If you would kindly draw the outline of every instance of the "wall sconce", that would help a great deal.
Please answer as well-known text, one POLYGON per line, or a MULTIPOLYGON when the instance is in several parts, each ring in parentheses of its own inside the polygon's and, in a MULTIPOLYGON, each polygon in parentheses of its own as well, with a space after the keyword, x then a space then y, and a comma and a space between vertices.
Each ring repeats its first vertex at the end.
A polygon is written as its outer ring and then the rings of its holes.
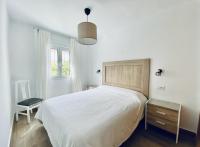
POLYGON ((98 74, 102 71, 99 69, 95 72, 98 74))
POLYGON ((161 76, 162 72, 163 74, 163 69, 158 69, 156 73, 154 74, 157 76, 161 76))

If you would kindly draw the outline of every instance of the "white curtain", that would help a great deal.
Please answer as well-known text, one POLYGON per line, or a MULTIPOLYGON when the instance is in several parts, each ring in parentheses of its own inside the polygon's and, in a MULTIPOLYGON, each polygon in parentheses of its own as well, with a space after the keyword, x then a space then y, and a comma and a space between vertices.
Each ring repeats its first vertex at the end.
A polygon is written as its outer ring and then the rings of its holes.
POLYGON ((70 55, 71 69, 71 73, 72 87, 72 91, 74 92, 81 91, 82 89, 82 85, 80 77, 80 57, 78 55, 78 44, 76 40, 72 38, 70 40, 70 55))
POLYGON ((47 85, 48 65, 48 46, 50 38, 50 32, 49 32, 42 30, 38 30, 38 28, 35 32, 35 41, 37 53, 36 57, 37 59, 36 84, 36 91, 37 97, 45 99, 47 98, 47 85))

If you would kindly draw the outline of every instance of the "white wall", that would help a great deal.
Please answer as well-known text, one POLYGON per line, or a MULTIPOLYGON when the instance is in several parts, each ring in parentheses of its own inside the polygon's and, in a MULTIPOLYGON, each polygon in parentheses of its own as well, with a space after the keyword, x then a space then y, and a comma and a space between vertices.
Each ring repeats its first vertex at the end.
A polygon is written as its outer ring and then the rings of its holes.
POLYGON ((11 70, 12 93, 12 95, 13 100, 15 96, 14 93, 14 82, 17 80, 30 80, 31 86, 31 92, 32 96, 35 96, 35 84, 36 66, 36 62, 37 64, 36 57, 36 52, 34 48, 34 38, 33 27, 29 25, 24 24, 14 20, 10 19, 9 28, 9 47, 11 70))
MULTIPOLYGON (((198 107, 197 102, 199 98, 199 92, 197 88, 197 79, 199 67, 197 60, 200 56, 197 52, 199 49, 197 45, 200 39, 197 33, 197 29, 199 28, 198 22, 200 18, 200 14, 199 9, 200 5, 193 1, 190 3, 185 3, 161 9, 160 8, 154 9, 154 13, 150 15, 144 11, 145 17, 136 21, 130 17, 129 20, 124 21, 120 21, 120 27, 117 23, 108 29, 103 31, 99 26, 99 38, 98 43, 89 50, 90 65, 88 70, 90 73, 89 78, 90 84, 101 84, 101 75, 95 74, 96 70, 100 68, 103 61, 111 61, 128 59, 151 58, 150 94, 150 97, 160 99, 181 103, 183 107, 181 119, 181 127, 196 133, 198 116, 198 107), (155 73, 158 68, 163 68, 165 71, 164 75, 160 78, 155 76, 155 73), (167 86, 165 90, 159 90, 158 87, 163 85, 167 86)), ((128 12, 129 16, 131 16, 131 12, 128 12)))
MULTIPOLYGON (((36 82, 37 63, 36 59, 37 53, 35 49, 34 38, 34 33, 33 26, 29 24, 24 23, 14 19, 10 19, 9 32, 9 42, 10 56, 11 68, 12 88, 12 96, 14 99, 14 88, 13 90, 14 85, 14 81, 22 79, 29 79, 31 82, 31 92, 33 97, 36 96, 36 85, 35 80, 36 82)), ((49 79, 48 84, 48 97, 51 97, 60 95, 65 94, 71 92, 71 82, 67 80, 51 79, 49 79)))
MULTIPOLYGON (((9 40, 10 58, 11 68, 12 90, 12 96, 14 99, 14 81, 22 79, 27 79, 31 80, 32 97, 36 95, 35 89, 36 90, 35 86, 36 72, 37 67, 36 62, 37 64, 36 57, 36 51, 34 47, 34 38, 33 25, 27 24, 19 21, 13 18, 10 20, 9 31, 9 40)), ((72 88, 71 81, 68 77, 68 79, 62 79, 48 78, 48 97, 52 97, 70 93, 72 92, 72 88)), ((86 87, 87 78, 85 77, 86 73, 84 71, 82 74, 82 70, 85 70, 84 66, 87 62, 88 61, 84 59, 87 59, 86 54, 84 51, 84 47, 80 45, 76 51, 81 63, 80 66, 81 70, 81 78, 83 86, 86 87)), ((63 40, 63 35, 57 35, 60 36, 63 40)))
POLYGON ((8 147, 9 145, 10 132, 12 124, 12 120, 13 116, 11 110, 11 105, 10 86, 10 75, 8 57, 7 38, 7 29, 8 21, 6 5, 6 1, 4 0, 0 0, 0 99, 1 103, 0 110, 0 146, 3 147, 8 147))

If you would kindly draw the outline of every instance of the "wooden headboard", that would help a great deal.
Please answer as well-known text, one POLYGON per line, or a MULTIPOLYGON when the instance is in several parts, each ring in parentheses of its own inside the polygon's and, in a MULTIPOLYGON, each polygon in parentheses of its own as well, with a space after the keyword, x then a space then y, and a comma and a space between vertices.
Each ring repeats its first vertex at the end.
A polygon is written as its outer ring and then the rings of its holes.
POLYGON ((130 89, 141 92, 142 93, 148 98, 149 94, 149 85, 150 65, 150 59, 140 59, 138 60, 128 60, 122 61, 104 62, 103 64, 102 81, 103 85, 107 85, 120 87, 130 89))

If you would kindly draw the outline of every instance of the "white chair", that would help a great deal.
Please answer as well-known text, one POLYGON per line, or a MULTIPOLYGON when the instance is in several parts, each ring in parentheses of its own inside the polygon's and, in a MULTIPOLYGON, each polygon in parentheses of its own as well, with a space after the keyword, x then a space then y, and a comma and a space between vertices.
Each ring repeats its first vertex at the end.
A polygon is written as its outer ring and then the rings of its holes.
POLYGON ((19 118, 18 115, 20 114, 25 115, 27 116, 27 120, 29 124, 30 122, 30 111, 32 114, 32 109, 39 107, 40 103, 41 105, 42 99, 40 98, 31 98, 30 88, 30 84, 29 80, 20 80, 15 82, 15 95, 16 111, 16 120, 17 122, 19 118), (24 111, 26 112, 21 112, 24 111))

